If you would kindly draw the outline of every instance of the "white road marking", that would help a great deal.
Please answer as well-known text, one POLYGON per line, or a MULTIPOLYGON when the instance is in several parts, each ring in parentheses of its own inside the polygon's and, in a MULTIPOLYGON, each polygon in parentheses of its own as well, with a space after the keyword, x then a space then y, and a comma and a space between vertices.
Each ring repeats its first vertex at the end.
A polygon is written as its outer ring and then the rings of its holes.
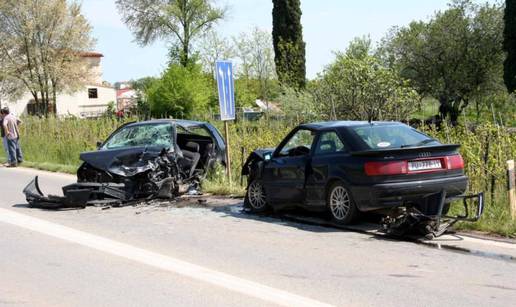
POLYGON ((161 269, 195 279, 276 304, 286 306, 332 306, 327 304, 311 299, 267 286, 248 280, 220 272, 174 258, 126 244, 57 224, 12 211, 0 208, 0 222, 6 223, 17 226, 67 241, 92 248, 107 253, 118 256, 161 269))

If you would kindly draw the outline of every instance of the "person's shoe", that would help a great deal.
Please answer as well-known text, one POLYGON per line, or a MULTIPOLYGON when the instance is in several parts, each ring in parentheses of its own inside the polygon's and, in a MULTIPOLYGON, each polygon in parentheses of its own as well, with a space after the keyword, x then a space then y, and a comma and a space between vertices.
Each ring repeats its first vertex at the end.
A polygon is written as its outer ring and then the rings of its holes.
POLYGON ((5 167, 11 168, 13 168, 17 167, 17 164, 16 163, 11 163, 13 164, 9 164, 5 167))
POLYGON ((23 160, 19 160, 17 163, 18 165, 23 163, 23 160))

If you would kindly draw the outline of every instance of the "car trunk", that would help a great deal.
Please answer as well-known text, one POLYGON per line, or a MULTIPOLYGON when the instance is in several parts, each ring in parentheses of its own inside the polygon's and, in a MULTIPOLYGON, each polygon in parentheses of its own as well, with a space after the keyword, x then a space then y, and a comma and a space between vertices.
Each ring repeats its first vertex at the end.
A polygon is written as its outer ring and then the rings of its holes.
POLYGON ((458 149, 461 145, 436 145, 430 146, 371 150, 352 152, 353 156, 364 161, 364 171, 369 179, 375 183, 381 183, 423 180, 459 176, 464 174, 462 159, 458 153, 458 149))

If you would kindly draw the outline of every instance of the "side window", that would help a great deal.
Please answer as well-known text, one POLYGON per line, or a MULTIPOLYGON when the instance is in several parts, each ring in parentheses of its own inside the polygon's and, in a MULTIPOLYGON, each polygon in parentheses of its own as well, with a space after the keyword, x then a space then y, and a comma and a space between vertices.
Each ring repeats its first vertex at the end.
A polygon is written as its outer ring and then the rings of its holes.
POLYGON ((317 145, 315 151, 315 155, 319 155, 346 151, 345 146, 335 131, 330 131, 328 132, 323 132, 320 137, 317 145))
POLYGON ((309 130, 299 130, 293 135, 283 147, 280 151, 280 155, 283 156, 306 154, 309 154, 314 138, 313 132, 309 130))

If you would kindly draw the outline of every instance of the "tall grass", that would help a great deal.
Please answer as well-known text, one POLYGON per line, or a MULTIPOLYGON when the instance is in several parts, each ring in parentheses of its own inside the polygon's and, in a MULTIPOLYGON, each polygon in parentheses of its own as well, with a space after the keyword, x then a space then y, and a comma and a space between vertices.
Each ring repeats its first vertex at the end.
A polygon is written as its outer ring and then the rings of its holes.
MULTIPOLYGON (((470 179, 470 192, 486 191, 486 211, 480 223, 466 224, 460 226, 516 236, 516 222, 510 219, 506 188, 507 177, 505 167, 507 160, 516 158, 516 134, 511 134, 504 128, 488 124, 483 124, 472 129, 461 126, 456 127, 428 128, 423 130, 442 142, 461 144, 461 152, 466 164, 466 172, 470 179)), ((71 171, 80 164, 78 153, 95 149, 97 141, 103 140, 120 125, 129 120, 121 121, 109 118, 103 118, 94 120, 45 118, 25 117, 21 132, 21 143, 27 160, 35 167, 71 171)), ((243 195, 246 182, 240 175, 242 163, 255 148, 276 147, 286 134, 299 123, 295 121, 262 119, 258 121, 239 121, 229 124, 230 146, 233 186, 229 186, 222 170, 216 170, 204 184, 204 190, 218 193, 243 195)), ((223 127, 221 122, 212 122, 222 133, 223 127)))

